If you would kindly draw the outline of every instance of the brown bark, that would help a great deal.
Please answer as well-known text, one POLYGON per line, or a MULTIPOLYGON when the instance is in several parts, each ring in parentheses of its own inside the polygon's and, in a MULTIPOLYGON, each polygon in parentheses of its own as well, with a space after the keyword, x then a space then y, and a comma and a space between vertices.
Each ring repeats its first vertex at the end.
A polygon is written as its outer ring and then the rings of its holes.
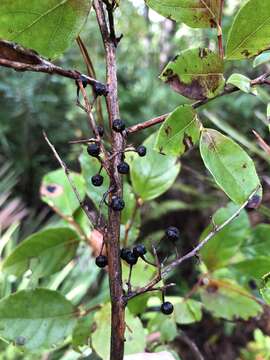
MULTIPOLYGON (((125 307, 122 284, 122 274, 120 256, 120 219, 121 213, 109 208, 109 221, 105 241, 108 257, 109 280, 111 300, 111 343, 110 360, 122 360, 124 355, 125 314, 125 307)), ((106 55, 107 81, 108 93, 106 101, 110 124, 111 126, 113 120, 120 118, 118 99, 117 74, 116 59, 116 40, 110 31, 105 17, 103 5, 100 0, 94 0, 94 7, 102 36, 106 55)), ((120 154, 111 158, 110 170, 110 187, 114 189, 113 194, 122 197, 122 183, 121 178, 117 170, 117 165, 121 158, 121 153, 124 149, 125 143, 124 139, 122 135, 113 131, 112 134, 112 153, 120 154)), ((111 29, 114 24, 110 24, 111 29)), ((112 12, 109 17, 112 18, 112 12)))

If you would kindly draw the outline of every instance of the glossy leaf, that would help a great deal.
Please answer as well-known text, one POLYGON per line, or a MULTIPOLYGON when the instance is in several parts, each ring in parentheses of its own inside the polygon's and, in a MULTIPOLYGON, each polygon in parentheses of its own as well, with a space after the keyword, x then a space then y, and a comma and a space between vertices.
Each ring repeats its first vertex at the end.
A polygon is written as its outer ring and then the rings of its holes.
POLYGON ((155 145, 155 149, 162 153, 162 154, 179 156, 189 149, 199 140, 200 132, 202 125, 199 120, 195 111, 190 105, 182 105, 172 112, 161 126, 158 132, 157 139, 155 145))
MULTIPOLYGON (((40 190, 42 200, 50 206, 57 209, 61 213, 65 215, 70 216, 78 209, 80 205, 66 176, 62 169, 59 169, 46 174, 43 178, 40 190)), ((70 176, 73 182, 76 187, 82 200, 85 195, 85 183, 83 178, 80 174, 72 172, 70 176)))
MULTIPOLYGON (((229 261, 237 252, 248 233, 250 224, 249 223, 249 219, 245 211, 243 210, 238 217, 219 232, 201 249, 200 254, 209 271, 212 271, 218 268, 225 266, 229 261)), ((239 209, 238 208, 240 207, 230 202, 226 207, 221 208, 214 214, 212 219, 213 221, 203 232, 200 238, 202 240, 212 231, 214 230, 214 223, 216 227, 222 224, 239 209)))
POLYGON ((229 32, 227 44, 226 56, 228 60, 250 58, 269 48, 270 28, 270 7, 269 1, 253 0, 247 0, 240 9, 237 14, 229 32))
POLYGON ((180 170, 180 165, 176 157, 162 155, 153 150, 154 143, 156 138, 156 134, 152 134, 144 143, 147 149, 147 153, 145 157, 140 157, 134 153, 129 154, 129 160, 131 168, 131 179, 133 188, 136 194, 145 201, 153 199, 159 196, 168 190, 174 182, 180 170))
POLYGON ((206 48, 195 48, 186 50, 180 53, 174 60, 169 62, 160 75, 161 80, 170 85, 173 90, 188 98, 198 100, 202 100, 216 96, 224 87, 223 68, 223 62, 217 54, 206 48))
POLYGON ((61 344, 67 336, 71 335, 74 326, 76 322, 76 314, 73 306, 64 296, 57 292, 45 289, 37 289, 33 290, 26 290, 20 291, 5 298, 0 301, 0 336, 7 341, 31 351, 36 349, 49 348, 61 344))
POLYGON ((244 92, 249 93, 251 89, 250 80, 249 78, 241 74, 234 73, 236 74, 232 74, 227 81, 227 84, 231 84, 235 86, 244 92))
POLYGON ((62 54, 72 43, 78 35, 87 18, 91 5, 91 1, 85 0, 53 0, 43 1, 35 0, 31 1, 15 0, 11 1, 7 0, 2 0, 0 6, 1 19, 0 38, 12 41, 20 44, 24 46, 35 50, 45 57, 54 58, 62 54))
POLYGON ((209 285, 201 289, 201 298, 205 308, 210 312, 216 317, 220 317, 229 320, 233 320, 236 318, 241 318, 246 320, 257 315, 262 312, 262 308, 245 289, 233 283, 228 280, 218 281, 214 281, 210 280, 209 285))
MULTIPOLYGON (((110 334, 111 312, 111 308, 110 304, 105 304, 100 311, 95 314, 95 321, 97 328, 92 335, 92 344, 94 349, 99 356, 104 360, 108 360, 110 352, 110 334)), ((125 335, 126 340, 125 345, 125 354, 131 354, 135 353, 142 352, 146 346, 144 330, 141 322, 138 317, 134 317, 126 308, 126 316, 125 320, 127 325, 125 335)))
POLYGON ((255 58, 253 62, 253 66, 254 68, 270 62, 270 51, 267 51, 259 55, 255 58))
MULTIPOLYGON (((216 182, 227 195, 232 200, 236 203, 241 204, 245 202, 256 188, 260 187, 260 182, 253 161, 249 156, 237 143, 215 130, 211 129, 203 129, 200 144, 200 152, 205 165, 213 176, 216 182)), ((261 186, 257 193, 261 199, 262 193, 261 186)))
POLYGON ((5 260, 2 268, 4 272, 18 276, 21 276, 27 269, 31 269, 36 277, 40 277, 47 276, 58 271, 68 263, 74 256, 79 243, 79 236, 75 231, 69 228, 50 228, 52 229, 43 230, 32 235, 19 244, 5 260))
POLYGON ((200 28, 215 27, 218 20, 220 5, 220 0, 146 0, 146 4, 161 15, 176 21, 179 22, 183 22, 189 26, 195 28, 200 28))

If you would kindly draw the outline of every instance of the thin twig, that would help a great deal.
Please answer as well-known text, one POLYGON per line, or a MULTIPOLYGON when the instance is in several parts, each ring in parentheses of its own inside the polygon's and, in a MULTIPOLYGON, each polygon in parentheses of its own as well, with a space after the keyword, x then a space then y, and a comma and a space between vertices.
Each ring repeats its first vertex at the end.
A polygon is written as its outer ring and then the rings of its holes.
POLYGON ((85 213, 92 225, 94 222, 94 220, 91 215, 87 207, 84 203, 80 196, 80 195, 72 179, 71 180, 71 175, 69 170, 65 163, 61 158, 53 145, 48 138, 45 132, 46 131, 43 131, 43 135, 47 143, 51 149, 55 157, 64 171, 68 180, 77 199, 80 205, 80 206, 85 213))
POLYGON ((246 201, 241 205, 237 211, 228 218, 225 222, 218 226, 213 229, 194 249, 183 256, 178 258, 168 265, 162 269, 159 265, 159 270, 155 277, 151 280, 149 284, 134 291, 127 297, 127 301, 139 295, 147 292, 151 290, 159 281, 163 279, 175 268, 185 261, 193 257, 197 256, 198 252, 218 233, 223 229, 236 218, 238 217, 241 212, 246 206, 252 198, 257 192, 259 188, 259 185, 250 195, 246 201))
POLYGON ((64 77, 73 79, 78 80, 82 77, 91 85, 105 85, 93 78, 81 73, 76 70, 65 69, 59 66, 57 66, 35 53, 28 49, 26 49, 11 42, 3 40, 0 40, 0 49, 6 49, 0 53, 0 66, 11 68, 17 71, 25 71, 40 72, 59 75, 64 77), (3 54, 9 54, 4 57, 3 54))
POLYGON ((203 355, 202 355, 194 341, 192 341, 182 330, 178 338, 187 345, 190 349, 194 356, 193 359, 196 360, 204 360, 204 359, 203 355))
MULTIPOLYGON (((167 113, 162 115, 161 115, 152 119, 140 123, 132 126, 126 129, 127 133, 130 134, 145 129, 163 122, 171 113, 167 113)), ((197 101, 192 104, 192 107, 195 109, 207 104, 212 101, 223 96, 239 91, 239 88, 238 88, 234 86, 226 86, 222 92, 216 96, 212 98, 197 101)), ((270 72, 267 72, 252 80, 251 81, 251 86, 264 85, 269 85, 269 81, 266 79, 270 76, 270 72)))
POLYGON ((222 60, 224 57, 223 39, 222 24, 222 17, 224 2, 224 0, 221 0, 220 4, 219 15, 217 26, 218 38, 218 43, 219 55, 222 60))

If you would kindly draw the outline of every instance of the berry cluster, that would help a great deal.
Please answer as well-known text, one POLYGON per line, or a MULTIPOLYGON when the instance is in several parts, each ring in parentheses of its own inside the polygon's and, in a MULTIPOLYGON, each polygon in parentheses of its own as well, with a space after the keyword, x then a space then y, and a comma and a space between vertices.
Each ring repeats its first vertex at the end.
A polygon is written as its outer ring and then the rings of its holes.
MULTIPOLYGON (((90 156, 97 158, 101 161, 100 157, 101 149, 100 143, 97 141, 91 141, 87 147, 87 151, 90 156)), ((108 205, 115 211, 122 211, 125 206, 125 202, 121 197, 114 195, 111 199, 110 203, 106 205, 108 205)), ((125 160, 125 156, 123 151, 122 155, 121 160, 117 166, 117 170, 120 174, 124 175, 129 174, 130 169, 129 165, 125 160)), ((116 132, 122 134, 125 130, 126 127, 124 121, 120 119, 115 119, 112 124, 112 129, 116 132)), ((91 182, 93 186, 98 187, 102 186, 104 181, 104 177, 100 173, 102 169, 102 165, 99 172, 91 177, 91 182)), ((141 145, 134 150, 141 157, 145 156, 147 150, 145 146, 141 145)), ((104 133, 104 130, 102 126, 97 126, 97 131, 100 137, 103 137, 104 133)))
POLYGON ((121 259, 125 260, 128 264, 132 266, 136 264, 138 260, 139 257, 143 258, 143 257, 147 252, 147 251, 144 245, 140 244, 137 245, 136 244, 132 250, 131 250, 127 248, 122 248, 121 251, 120 255, 121 259))

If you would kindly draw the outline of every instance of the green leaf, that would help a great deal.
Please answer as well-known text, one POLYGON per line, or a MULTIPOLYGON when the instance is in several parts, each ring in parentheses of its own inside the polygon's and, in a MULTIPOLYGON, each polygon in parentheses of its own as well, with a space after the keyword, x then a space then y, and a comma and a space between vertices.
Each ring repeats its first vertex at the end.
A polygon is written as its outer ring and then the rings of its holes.
POLYGON ((253 66, 254 68, 260 66, 269 62, 270 62, 270 51, 266 51, 268 52, 265 52, 259 55, 255 58, 253 62, 253 66))
POLYGON ((75 351, 80 352, 80 347, 82 347, 89 344, 89 342, 91 327, 93 324, 94 319, 94 315, 95 314, 91 313, 79 319, 74 329, 73 328, 72 339, 72 346, 75 351))
POLYGON ((210 280, 209 285, 201 289, 201 298, 205 308, 209 311, 216 317, 223 318, 229 320, 233 320, 236 318, 241 318, 245 320, 256 316, 262 312, 262 308, 254 299, 250 293, 249 293, 243 288, 227 280, 220 281, 210 280))
POLYGON ((244 75, 235 73, 236 74, 232 74, 227 81, 227 84, 231 84, 235 86, 241 90, 246 93, 250 93, 251 87, 250 83, 250 79, 244 75))
POLYGON ((173 90, 190 99, 202 100, 214 97, 221 92, 224 86, 224 78, 223 76, 224 66, 223 62, 217 54, 206 48, 197 48, 193 49, 189 49, 182 52, 172 61, 170 61, 160 75, 161 80, 169 84, 173 90))
POLYGON ((270 272, 270 258, 266 256, 259 256, 261 257, 256 257, 252 259, 248 259, 231 265, 229 268, 231 270, 245 276, 257 279, 261 279, 265 274, 270 272))
MULTIPOLYGON (((201 250, 200 252, 202 259, 210 272, 226 265, 229 261, 238 251, 249 230, 250 225, 249 223, 249 219, 245 211, 243 210, 236 219, 229 224, 222 230, 215 235, 201 250)), ((212 222, 203 232, 200 238, 202 240, 212 231, 214 230, 214 226, 218 226, 222 224, 238 210, 238 206, 230 202, 226 207, 221 208, 213 215, 212 222)))
POLYGON ((173 315, 175 319, 176 323, 180 324, 181 325, 185 324, 189 324, 200 321, 202 317, 202 313, 201 309, 202 305, 201 303, 192 299, 186 299, 182 298, 174 304, 174 311, 173 315))
POLYGON ((206 167, 213 176, 216 182, 232 201, 239 204, 243 204, 249 197, 253 191, 260 186, 260 187, 257 193, 261 199, 262 193, 260 182, 253 161, 248 155, 237 143, 215 130, 211 129, 203 129, 200 144, 200 150, 202 158, 206 167))
POLYGON ((44 1, 34 0, 30 1, 16 0, 11 1, 7 0, 2 0, 0 6, 1 19, 0 38, 12 41, 20 44, 26 47, 33 49, 42 55, 50 58, 54 58, 60 55, 69 47, 79 34, 87 18, 91 5, 91 1, 87 0, 56 0, 44 1))
MULTIPOLYGON (((91 181, 91 177, 99 172, 100 168, 100 164, 99 160, 88 155, 86 147, 83 147, 83 150, 79 158, 79 161, 81 166, 82 174, 84 178, 86 184, 86 188, 87 196, 92 200, 96 207, 98 209, 104 193, 108 190, 109 186, 109 178, 104 168, 100 173, 104 178, 103 184, 99 187, 94 187, 91 181)), ((106 207, 103 211, 107 211, 106 207)))
POLYGON ((254 0, 249 0, 241 7, 236 16, 229 32, 227 44, 226 56, 228 60, 250 58, 269 48, 270 28, 270 7, 268 1, 254 0))
POLYGON ((248 257, 252 258, 256 257, 265 256, 267 252, 270 247, 270 225, 268 224, 260 224, 258 225, 252 229, 251 236, 246 240, 241 249, 242 252, 248 257))
POLYGON ((41 277, 50 275, 58 271, 66 265, 74 256, 79 243, 79 237, 76 232, 69 228, 53 228, 51 229, 43 230, 32 235, 19 244, 5 260, 3 263, 3 271, 9 274, 20 276, 28 269, 32 270, 35 276, 41 277))
POLYGON ((154 333, 159 332, 160 334, 160 340, 163 342, 169 342, 173 341, 178 334, 177 326, 173 317, 164 315, 161 313, 155 313, 148 323, 147 326, 149 333, 154 333))
POLYGON ((155 133, 145 140, 144 144, 147 149, 147 153, 145 157, 139 157, 136 153, 131 153, 128 158, 131 169, 131 179, 133 188, 136 194, 146 201, 156 198, 168 190, 174 182, 180 170, 180 163, 178 162, 176 157, 162 155, 153 150, 154 143, 156 138, 156 133, 155 133))
POLYGON ((57 292, 45 289, 37 289, 33 290, 25 290, 17 292, 5 298, 0 301, 0 336, 4 339, 16 345, 31 351, 36 349, 47 348, 61 344, 67 336, 71 335, 76 322, 76 313, 73 306, 64 296, 57 292))
POLYGON ((194 109, 189 105, 182 105, 172 112, 161 126, 159 130, 155 145, 155 149, 163 154, 170 155, 179 156, 189 149, 199 140, 200 132, 202 125, 198 118, 196 113, 194 109))
MULTIPOLYGON (((46 174, 43 178, 40 191, 41 197, 43 201, 53 208, 56 208, 61 214, 65 215, 70 216, 78 209, 80 205, 66 176, 64 171, 61 169, 59 169, 46 174)), ((82 200, 85 195, 85 183, 83 177, 79 174, 71 172, 70 176, 74 184, 77 189, 82 200)))
MULTIPOLYGON (((94 349, 97 353, 104 360, 108 360, 110 352, 110 334, 111 312, 111 308, 110 304, 105 304, 100 311, 95 314, 95 321, 97 328, 92 335, 92 344, 94 349)), ((125 320, 127 325, 125 335, 126 340, 125 345, 125 355, 130 354, 142 352, 146 346, 146 341, 143 327, 141 322, 139 318, 133 316, 126 308, 126 315, 125 320)))
MULTIPOLYGON (((150 265, 145 262, 140 258, 139 258, 135 268, 133 269, 131 281, 133 287, 141 287, 145 285, 152 280, 156 273, 156 267, 150 265)), ((123 273, 122 278, 123 278, 123 282, 125 285, 128 279, 128 278, 130 266, 124 261, 122 263, 122 269, 123 273)))
POLYGON ((263 298, 268 305, 270 305, 270 283, 269 274, 267 274, 264 280, 264 284, 262 288, 261 287, 260 292, 263 298))
POLYGON ((200 28, 215 27, 217 23, 219 14, 220 4, 220 0, 146 0, 146 4, 161 15, 178 22, 183 22, 189 26, 195 28, 200 28))

